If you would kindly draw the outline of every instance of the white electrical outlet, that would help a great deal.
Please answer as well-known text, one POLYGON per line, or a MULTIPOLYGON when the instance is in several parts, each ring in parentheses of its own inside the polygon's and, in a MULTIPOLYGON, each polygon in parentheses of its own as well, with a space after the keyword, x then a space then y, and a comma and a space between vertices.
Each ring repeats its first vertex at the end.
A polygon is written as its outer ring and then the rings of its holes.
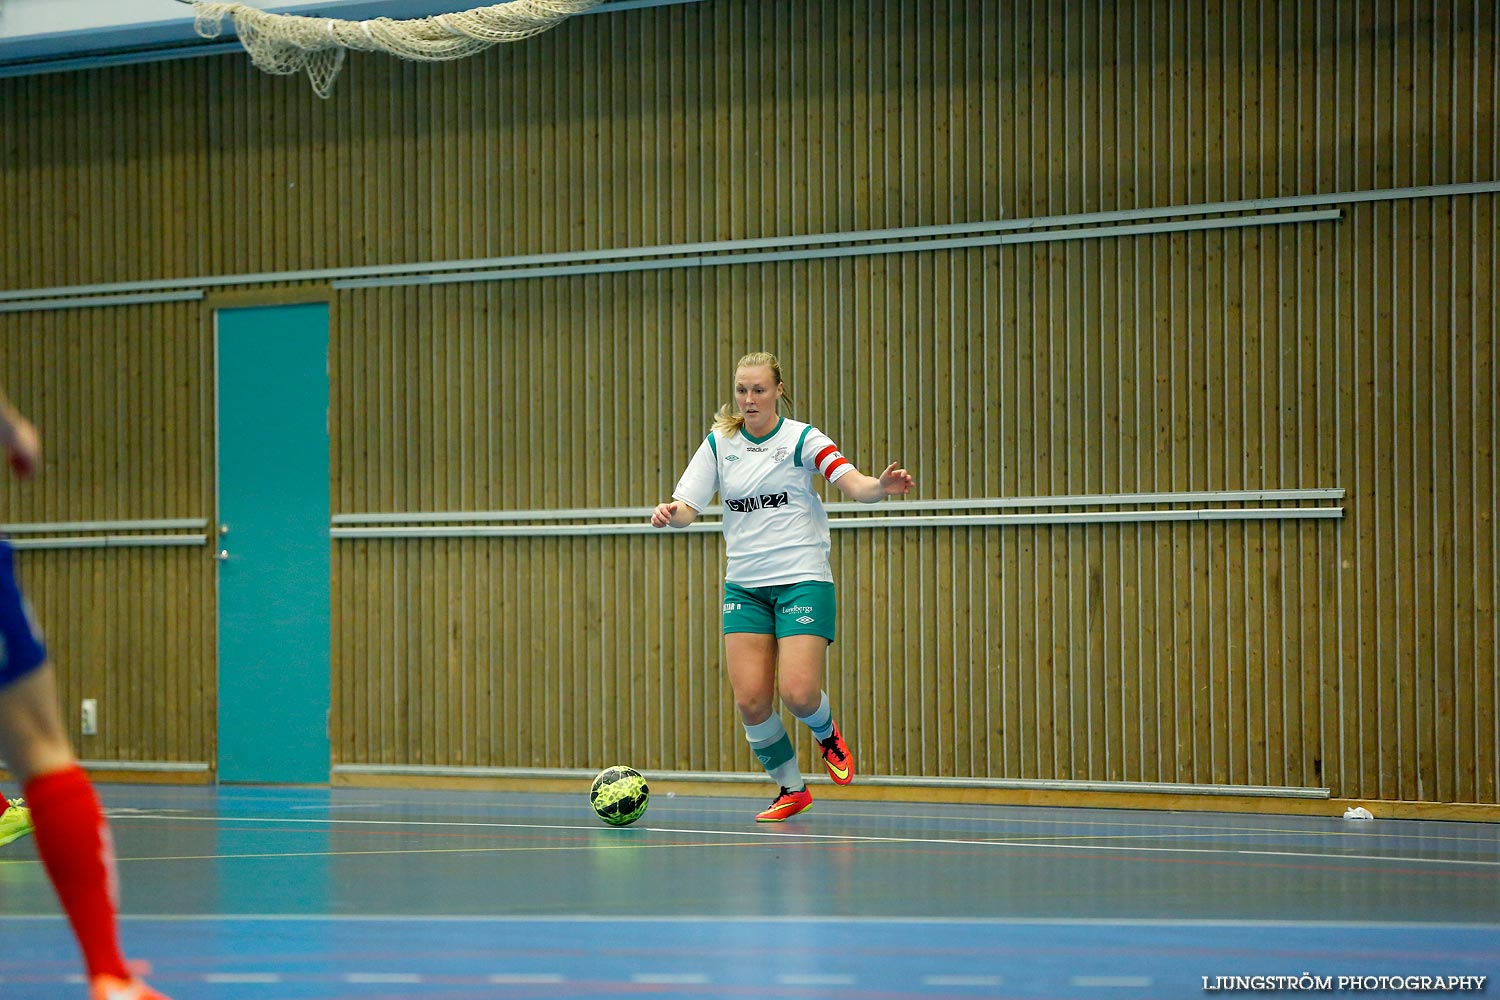
POLYGON ((81 734, 87 736, 97 735, 97 699, 88 698, 81 701, 81 734))

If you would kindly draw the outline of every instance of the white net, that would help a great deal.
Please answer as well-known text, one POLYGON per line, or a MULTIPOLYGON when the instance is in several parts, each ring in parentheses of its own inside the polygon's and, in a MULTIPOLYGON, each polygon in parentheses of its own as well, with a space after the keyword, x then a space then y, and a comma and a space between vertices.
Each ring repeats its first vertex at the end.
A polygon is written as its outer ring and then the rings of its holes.
POLYGON ((386 53, 416 61, 444 61, 468 57, 499 43, 516 41, 544 32, 570 16, 596 6, 602 0, 518 0, 446 14, 406 20, 379 18, 363 21, 268 13, 241 3, 196 1, 194 5, 196 32, 207 39, 220 36, 223 18, 230 18, 241 41, 256 66, 269 73, 287 75, 305 70, 317 95, 328 98, 347 49, 386 53))

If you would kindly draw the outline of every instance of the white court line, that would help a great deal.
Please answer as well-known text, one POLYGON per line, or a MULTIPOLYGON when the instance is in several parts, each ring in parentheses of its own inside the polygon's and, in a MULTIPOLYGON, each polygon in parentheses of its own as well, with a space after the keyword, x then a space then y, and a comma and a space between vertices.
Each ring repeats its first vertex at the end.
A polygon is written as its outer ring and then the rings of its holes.
MULTIPOLYGON (((1450 922, 1225 919, 1075 918, 884 916, 822 916, 818 915, 726 916, 719 914, 638 915, 552 914, 531 915, 391 914, 267 914, 127 914, 119 914, 118 920, 142 922, 265 922, 386 923, 549 924, 604 924, 713 923, 729 925, 840 924, 1024 927, 1067 927, 1321 929, 1393 931, 1435 931, 1500 933, 1500 923, 1470 923, 1450 922)), ((0 926, 8 921, 61 923, 67 919, 62 913, 41 914, 0 914, 0 926)), ((80 974, 74 981, 85 982, 80 974)))
MULTIPOLYGON (((1013 824, 1027 826, 1105 827, 1115 829, 1138 829, 1147 831, 1184 830, 1195 831, 1181 836, 1250 834, 1299 836, 1321 838, 1346 837, 1362 839, 1387 838, 1421 841, 1425 843, 1472 843, 1493 845, 1493 837, 1476 836, 1440 835, 1402 828, 1401 832, 1378 825, 1355 826, 1346 824, 1336 829, 1315 827, 1311 823, 1333 821, 1343 822, 1342 817, 1331 814, 1325 816, 1311 815, 1296 817, 1310 822, 1306 828, 1279 826, 1254 826, 1242 822, 1234 824, 1153 822, 1141 820, 1078 818, 1035 818, 1010 814, 985 815, 980 813, 958 812, 951 814, 935 814, 928 812, 908 812, 897 809, 877 811, 853 808, 852 804, 834 808, 825 808, 826 800, 819 800, 820 816, 836 816, 867 819, 941 821, 974 823, 994 825, 1013 824)), ((1098 807, 1064 807, 1095 814, 1098 807)), ((1411 823, 1455 823, 1447 820, 1418 820, 1411 823)), ((982 809, 1033 808, 1039 807, 1015 807, 975 806, 982 809)), ((1112 834, 1112 836, 1128 836, 1132 834, 1112 834)), ((1274 817, 1283 821, 1289 817, 1274 817)))
MULTIPOLYGON (((1436 847, 1459 844, 1493 846, 1495 837, 1466 837, 1403 833, 1367 828, 1304 830, 1270 827, 1194 825, 1186 824, 1112 824, 1103 822, 1011 819, 1001 818, 963 817, 961 821, 1000 825, 1008 823, 1076 827, 1113 827, 1142 832, 1121 832, 1077 835, 1076 839, 1206 839, 1211 838, 1240 839, 1261 836, 1270 839, 1301 838, 1326 841, 1342 838, 1357 841, 1396 840, 1436 847)), ((824 809, 818 814, 823 817, 831 815, 887 821, 891 818, 876 813, 835 811, 824 809)), ((954 819, 938 815, 902 814, 897 819, 908 820, 939 821, 954 819)), ((1030 835, 1025 831, 1017 831, 1011 839, 1030 835)))
POLYGON ((779 985, 794 986, 847 986, 854 985, 856 981, 855 977, 850 975, 830 974, 781 974, 776 977, 776 981, 779 985))
POLYGON ((282 977, 275 973, 207 973, 202 976, 204 983, 219 984, 276 984, 282 982, 282 977))
POLYGON ((1283 852, 1262 850, 1242 849, 1235 852, 1242 855, 1305 858, 1319 858, 1326 857, 1336 859, 1384 861, 1393 862, 1484 866, 1500 866, 1500 861, 1407 857, 1395 857, 1383 855, 1349 854, 1308 854, 1300 852, 1283 852))
MULTIPOLYGON (((1206 823, 1163 823, 1123 819, 1059 818, 1035 818, 1013 815, 986 815, 974 812, 943 814, 895 809, 872 811, 854 808, 852 804, 839 806, 820 799, 820 816, 909 820, 958 820, 971 823, 1082 827, 1101 826, 1116 829, 1139 829, 1148 831, 1187 830, 1196 832, 1180 835, 1185 837, 1235 833, 1272 835, 1277 834, 1325 838, 1344 837, 1362 839, 1392 838, 1406 840, 1416 839, 1424 843, 1464 843, 1493 844, 1493 838, 1478 836, 1439 835, 1412 831, 1398 832, 1382 826, 1347 826, 1337 829, 1300 828, 1281 826, 1255 826, 1242 823, 1221 825, 1206 823)), ((185 809, 165 808, 150 810, 139 807, 118 807, 121 816, 145 815, 149 819, 151 812, 185 812, 185 809)), ((228 796, 221 794, 218 801, 236 801, 262 805, 282 805, 278 801, 249 796, 228 796)), ((348 805, 315 805, 286 806, 298 810, 365 808, 364 804, 348 805)), ((1340 816, 1296 816, 1310 822, 1342 821, 1340 816)), ((699 810, 727 815, 743 815, 743 809, 711 808, 699 810)), ((542 805, 526 804, 520 807, 528 810, 550 808, 542 805)), ((1411 823, 1455 823, 1443 820, 1416 820, 1411 823)), ((116 809, 105 808, 106 816, 115 815, 116 809)), ((1120 833, 1107 836, 1127 837, 1132 834, 1120 833)), ((387 807, 401 804, 386 802, 387 807)))
POLYGON ((1137 987, 1149 987, 1153 981, 1150 977, 1112 976, 1076 976, 1071 979, 1071 985, 1082 987, 1098 987, 1109 988, 1124 987, 1128 988, 1137 987))
POLYGON ((927 975, 922 978, 922 984, 932 986, 969 987, 999 987, 1003 981, 999 976, 967 975, 927 975))
MULTIPOLYGON (((300 858, 327 858, 416 855, 459 854, 526 853, 659 849, 720 848, 742 846, 759 846, 760 841, 741 843, 727 842, 716 844, 622 844, 604 846, 596 845, 543 845, 521 846, 515 845, 488 847, 475 845, 459 847, 429 848, 391 848, 347 851, 273 852, 175 856, 115 857, 116 864, 176 861, 207 861, 300 858)), ((37 864, 31 859, 0 861, 0 865, 37 864)))
POLYGON ((514 985, 541 984, 556 984, 566 982, 566 978, 562 975, 553 973, 521 974, 511 973, 507 974, 492 974, 487 977, 487 982, 493 984, 510 984, 514 985))
POLYGON ((342 978, 345 982, 363 984, 418 984, 424 982, 424 978, 421 974, 403 973, 347 973, 342 978))
POLYGON ((631 976, 631 983, 646 985, 700 985, 710 983, 710 977, 704 974, 686 973, 639 973, 631 976))
MULTIPOLYGON (((794 832, 778 833, 754 830, 734 831, 683 828, 631 827, 632 831, 691 835, 751 838, 788 841, 818 841, 842 843, 879 843, 1082 851, 1108 851, 1133 853, 1287 857, 1324 861, 1354 860, 1409 864, 1432 864, 1500 868, 1500 860, 1441 859, 1394 855, 1356 855, 1327 852, 1275 852, 1228 848, 1152 847, 1143 846, 955 838, 928 838, 794 832)), ((438 821, 243 817, 195 817, 134 814, 130 819, 170 819, 178 822, 287 824, 433 828, 496 829, 603 832, 599 825, 438 821)), ((592 843, 552 849, 594 850, 592 843)), ((448 851, 477 853, 495 849, 475 847, 448 851)), ((170 860, 155 858, 116 858, 120 861, 170 860)), ((381 854, 385 851, 348 852, 352 854, 381 854)), ((295 856, 318 856, 314 853, 295 856)))
POLYGON ((393 807, 397 805, 393 803, 375 802, 368 803, 330 804, 291 805, 286 807, 290 810, 301 811, 328 811, 393 807))

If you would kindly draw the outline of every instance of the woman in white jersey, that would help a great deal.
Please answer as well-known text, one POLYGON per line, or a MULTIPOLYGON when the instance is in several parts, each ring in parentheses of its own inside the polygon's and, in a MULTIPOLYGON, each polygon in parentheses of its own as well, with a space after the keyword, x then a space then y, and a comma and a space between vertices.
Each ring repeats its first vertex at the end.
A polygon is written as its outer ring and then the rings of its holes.
POLYGON ((673 491, 673 500, 656 506, 650 521, 654 527, 686 527, 708 506, 716 490, 723 500, 727 563, 723 605, 723 628, 729 679, 750 745, 780 790, 775 802, 755 818, 762 822, 780 822, 812 805, 787 732, 774 708, 775 695, 812 731, 832 780, 848 785, 854 774, 852 756, 833 719, 823 682, 827 648, 835 638, 836 605, 829 559, 830 541, 826 515, 812 482, 819 474, 851 499, 870 504, 912 489, 912 477, 893 462, 878 478, 862 475, 818 428, 779 416, 778 403, 788 398, 777 359, 769 353, 748 353, 735 365, 734 386, 737 413, 726 403, 673 491))

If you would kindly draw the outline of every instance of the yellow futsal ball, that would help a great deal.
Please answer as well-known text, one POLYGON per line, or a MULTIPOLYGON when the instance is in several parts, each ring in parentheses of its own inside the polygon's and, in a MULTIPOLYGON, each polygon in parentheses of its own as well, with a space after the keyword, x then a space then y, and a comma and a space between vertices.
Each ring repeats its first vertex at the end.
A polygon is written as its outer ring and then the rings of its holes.
POLYGON ((641 774, 633 768, 621 764, 604 769, 594 780, 589 795, 590 803, 598 816, 606 823, 613 826, 623 826, 633 823, 646 811, 650 795, 649 786, 641 774))

